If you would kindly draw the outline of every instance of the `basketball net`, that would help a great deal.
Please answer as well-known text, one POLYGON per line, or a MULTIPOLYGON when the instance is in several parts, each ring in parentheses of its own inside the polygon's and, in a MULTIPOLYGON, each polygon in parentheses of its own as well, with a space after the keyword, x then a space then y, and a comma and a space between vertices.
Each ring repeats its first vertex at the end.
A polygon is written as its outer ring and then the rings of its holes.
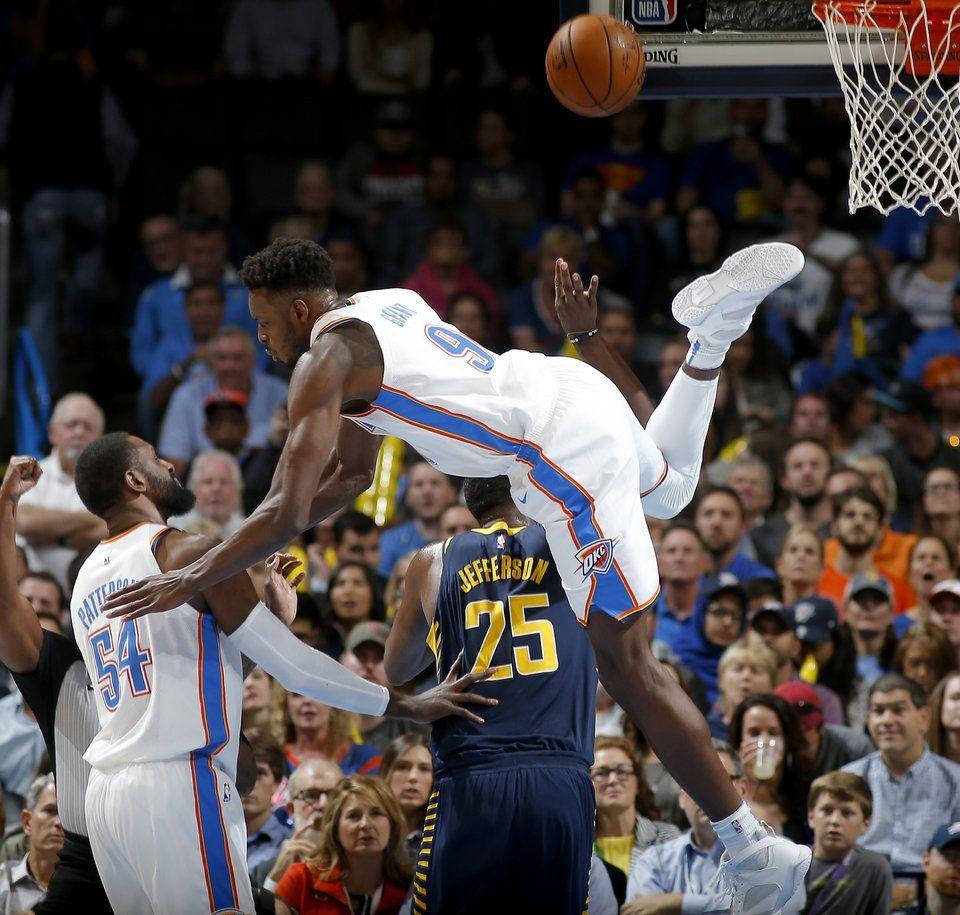
POLYGON ((823 24, 833 64, 841 85, 850 122, 852 163, 849 184, 849 212, 871 205, 886 215, 899 205, 922 214, 934 206, 946 215, 956 212, 960 198, 960 62, 960 4, 933 0, 814 0, 813 11, 823 24))

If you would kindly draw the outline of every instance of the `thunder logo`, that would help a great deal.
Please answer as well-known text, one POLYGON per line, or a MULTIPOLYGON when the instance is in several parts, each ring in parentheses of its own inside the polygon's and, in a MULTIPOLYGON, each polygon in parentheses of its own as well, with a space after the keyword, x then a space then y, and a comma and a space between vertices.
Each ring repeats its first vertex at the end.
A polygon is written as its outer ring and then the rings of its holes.
POLYGON ((604 574, 612 567, 614 542, 609 539, 600 539, 585 546, 578 551, 576 558, 580 561, 583 578, 585 580, 594 574, 604 574))

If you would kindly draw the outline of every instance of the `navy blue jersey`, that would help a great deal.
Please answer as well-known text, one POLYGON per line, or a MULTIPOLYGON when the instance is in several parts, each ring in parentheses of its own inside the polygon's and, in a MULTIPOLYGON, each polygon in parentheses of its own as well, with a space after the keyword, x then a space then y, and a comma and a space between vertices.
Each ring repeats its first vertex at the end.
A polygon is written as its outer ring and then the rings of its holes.
POLYGON ((516 753, 538 753, 592 764, 594 742, 596 673, 594 654, 585 631, 571 611, 541 527, 534 525, 514 529, 499 521, 489 527, 459 535, 445 543, 436 614, 429 640, 437 660, 438 677, 444 677, 463 649, 462 672, 493 666, 495 674, 470 690, 499 698, 499 705, 479 710, 486 723, 480 726, 453 715, 433 724, 432 747, 439 770, 470 765, 517 764, 516 753))

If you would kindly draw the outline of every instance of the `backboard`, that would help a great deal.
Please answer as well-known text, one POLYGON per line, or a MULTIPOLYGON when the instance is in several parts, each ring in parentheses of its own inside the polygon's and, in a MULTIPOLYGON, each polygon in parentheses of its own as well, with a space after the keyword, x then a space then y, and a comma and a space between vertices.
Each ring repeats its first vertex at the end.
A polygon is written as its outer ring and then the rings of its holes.
MULTIPOLYGON (((812 14, 810 0, 589 0, 587 12, 608 14, 627 21, 636 29, 644 43, 647 73, 642 91, 642 98, 659 99, 690 97, 822 97, 842 95, 822 26, 812 14)), ((883 64, 878 46, 876 62, 883 64)))

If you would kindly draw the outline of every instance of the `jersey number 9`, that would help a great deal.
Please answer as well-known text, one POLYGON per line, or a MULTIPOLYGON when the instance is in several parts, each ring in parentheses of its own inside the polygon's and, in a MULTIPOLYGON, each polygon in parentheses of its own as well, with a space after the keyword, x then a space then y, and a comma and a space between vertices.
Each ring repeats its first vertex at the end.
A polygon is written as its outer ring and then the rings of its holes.
POLYGON ((449 355, 460 358, 466 357, 468 365, 481 372, 488 373, 493 369, 495 362, 495 355, 470 338, 447 326, 434 324, 426 327, 425 332, 429 340, 435 345, 449 355))
MULTIPOLYGON (((522 676, 553 672, 559 668, 555 634, 552 623, 546 619, 530 620, 526 618, 526 610, 550 606, 548 595, 544 593, 532 594, 514 594, 509 597, 510 626, 513 640, 521 636, 535 635, 539 637, 540 643, 539 658, 535 658, 529 645, 514 645, 513 650, 513 664, 495 665, 490 680, 513 678, 514 668, 522 676)), ((468 630, 480 627, 481 617, 488 616, 490 622, 471 672, 479 672, 489 667, 506 627, 503 601, 478 600, 468 603, 465 608, 465 625, 468 630)))

